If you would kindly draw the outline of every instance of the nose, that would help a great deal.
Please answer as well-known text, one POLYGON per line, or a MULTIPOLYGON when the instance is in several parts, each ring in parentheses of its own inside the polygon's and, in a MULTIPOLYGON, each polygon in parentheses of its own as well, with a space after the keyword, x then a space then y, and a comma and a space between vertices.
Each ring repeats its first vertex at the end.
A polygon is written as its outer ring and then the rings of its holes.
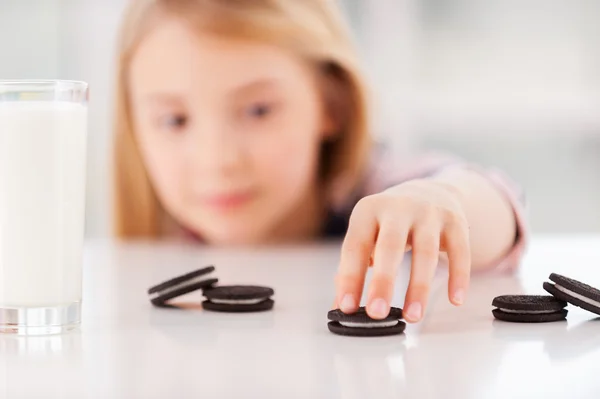
POLYGON ((197 129, 191 133, 191 139, 187 149, 189 161, 198 172, 217 174, 231 174, 242 167, 244 156, 243 146, 239 139, 226 128, 215 126, 204 126, 197 129))

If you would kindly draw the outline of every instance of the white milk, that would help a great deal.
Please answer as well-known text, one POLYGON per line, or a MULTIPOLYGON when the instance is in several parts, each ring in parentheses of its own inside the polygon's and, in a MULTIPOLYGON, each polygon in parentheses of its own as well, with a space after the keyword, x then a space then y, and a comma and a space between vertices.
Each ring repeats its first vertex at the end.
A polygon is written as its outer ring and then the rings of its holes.
POLYGON ((85 171, 87 109, 83 105, 65 102, 0 102, 0 307, 39 307, 65 305, 81 300, 81 270, 84 223, 85 171))

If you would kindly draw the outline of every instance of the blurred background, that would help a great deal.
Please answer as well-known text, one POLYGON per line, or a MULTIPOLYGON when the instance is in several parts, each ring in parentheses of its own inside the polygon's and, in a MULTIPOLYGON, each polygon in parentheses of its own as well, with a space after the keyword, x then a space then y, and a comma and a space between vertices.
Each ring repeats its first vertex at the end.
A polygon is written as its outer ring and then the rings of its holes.
MULTIPOLYGON (((567 233, 600 232, 600 23, 600 0, 341 0, 350 24, 377 102, 376 135, 397 150, 399 155, 430 149, 446 150, 484 165, 502 168, 523 185, 527 195, 532 226, 536 233, 567 233)), ((49 78, 84 80, 91 84, 87 208, 87 236, 101 236, 110 234, 112 89, 115 59, 114 45, 121 15, 128 0, 0 0, 0 79, 49 78)))

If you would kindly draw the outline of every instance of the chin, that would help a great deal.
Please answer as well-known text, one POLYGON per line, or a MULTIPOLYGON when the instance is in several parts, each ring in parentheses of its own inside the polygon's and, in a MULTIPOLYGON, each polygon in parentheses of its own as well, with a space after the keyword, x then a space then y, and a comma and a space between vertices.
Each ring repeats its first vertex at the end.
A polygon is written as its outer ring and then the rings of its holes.
POLYGON ((194 214, 194 218, 190 220, 192 227, 203 240, 209 245, 226 246, 245 246, 262 244, 270 240, 270 233, 274 228, 276 221, 273 215, 256 208, 251 210, 245 210, 242 212, 231 212, 221 214, 204 209, 194 214))
POLYGON ((255 229, 249 229, 246 225, 241 227, 238 223, 237 226, 228 226, 222 223, 218 223, 219 229, 202 229, 206 234, 201 234, 207 242, 212 245, 223 246, 245 246, 261 244, 266 241, 266 235, 264 231, 259 231, 255 229))
POLYGON ((246 235, 214 235, 213 237, 208 239, 207 241, 210 245, 226 247, 241 247, 248 246, 259 245, 264 241, 256 238, 258 237, 250 237, 246 235))

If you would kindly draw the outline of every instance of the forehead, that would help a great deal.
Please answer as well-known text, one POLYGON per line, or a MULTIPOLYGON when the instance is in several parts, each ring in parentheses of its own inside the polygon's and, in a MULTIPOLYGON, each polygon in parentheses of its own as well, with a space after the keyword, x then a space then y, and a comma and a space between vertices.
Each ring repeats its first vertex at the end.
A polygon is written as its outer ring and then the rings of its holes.
POLYGON ((293 54, 273 45, 203 34, 193 30, 180 20, 170 19, 153 30, 143 39, 134 53, 128 71, 129 78, 134 90, 143 92, 170 91, 187 92, 198 89, 205 91, 221 90, 230 91, 256 81, 270 81, 292 86, 298 83, 299 78, 308 74, 307 65, 293 54))

